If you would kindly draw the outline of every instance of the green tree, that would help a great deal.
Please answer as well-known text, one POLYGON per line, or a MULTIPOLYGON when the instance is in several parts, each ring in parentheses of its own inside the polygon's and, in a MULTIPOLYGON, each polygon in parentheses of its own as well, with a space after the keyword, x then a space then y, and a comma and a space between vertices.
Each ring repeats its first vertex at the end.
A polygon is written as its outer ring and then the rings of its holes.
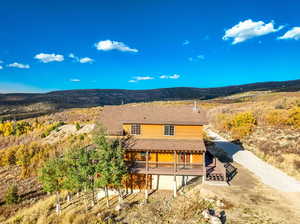
POLYGON ((19 200, 18 189, 16 185, 13 185, 8 188, 6 193, 5 194, 5 202, 8 204, 14 204, 18 202, 19 200))
POLYGON ((95 154, 97 162, 96 167, 97 176, 96 181, 96 186, 104 189, 106 198, 107 207, 109 207, 109 201, 108 188, 110 187, 117 188, 120 197, 120 189, 122 185, 122 181, 127 173, 127 168, 124 159, 124 150, 121 143, 121 140, 118 139, 110 140, 106 138, 103 132, 100 132, 97 136, 97 133, 94 138, 94 142, 96 145, 96 152, 95 154))
POLYGON ((122 146, 122 141, 119 139, 118 139, 114 141, 112 145, 112 151, 113 155, 111 163, 112 180, 111 185, 118 190, 119 194, 119 201, 121 198, 121 190, 123 186, 124 180, 127 176, 128 171, 125 162, 124 158, 125 152, 124 148, 122 146))
POLYGON ((66 174, 66 165, 63 159, 64 158, 54 158, 49 160, 48 160, 40 170, 39 175, 39 179, 41 182, 43 186, 44 191, 51 193, 55 193, 56 195, 56 212, 59 214, 61 210, 60 205, 60 192, 63 188, 66 174))
POLYGON ((67 162, 68 166, 67 173, 67 177, 64 186, 66 189, 80 191, 84 190, 85 194, 85 204, 87 210, 87 200, 88 202, 87 193, 92 192, 92 201, 95 205, 95 197, 94 193, 95 183, 95 167, 94 154, 94 150, 85 147, 85 148, 76 149, 71 151, 67 156, 67 162))
POLYGON ((81 127, 79 123, 77 121, 76 124, 76 129, 77 131, 81 129, 81 127))

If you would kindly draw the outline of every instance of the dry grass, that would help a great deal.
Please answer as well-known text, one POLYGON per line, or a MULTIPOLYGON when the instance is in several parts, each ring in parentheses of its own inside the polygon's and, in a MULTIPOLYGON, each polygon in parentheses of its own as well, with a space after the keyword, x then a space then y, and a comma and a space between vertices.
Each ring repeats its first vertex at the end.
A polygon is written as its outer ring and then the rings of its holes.
MULTIPOLYGON (((300 102, 300 92, 293 93, 267 93, 255 95, 241 103, 224 103, 209 110, 209 118, 213 127, 227 138, 235 139, 239 138, 242 144, 246 149, 250 150, 269 163, 277 167, 300 180, 300 170, 297 161, 300 161, 300 102), (240 122, 240 128, 234 130, 233 120, 240 114, 247 114, 252 113, 257 122, 248 127, 247 122, 240 122)), ((233 98, 238 99, 238 95, 233 98)))

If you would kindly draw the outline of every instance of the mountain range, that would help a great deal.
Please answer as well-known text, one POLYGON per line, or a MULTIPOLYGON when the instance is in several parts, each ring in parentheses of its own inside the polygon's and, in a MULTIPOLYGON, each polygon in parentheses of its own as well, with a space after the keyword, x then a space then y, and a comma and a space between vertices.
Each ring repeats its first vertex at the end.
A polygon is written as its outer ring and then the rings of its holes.
POLYGON ((254 83, 250 84, 229 86, 224 87, 208 88, 177 87, 173 88, 166 88, 143 90, 108 89, 88 89, 72 90, 56 91, 45 93, 20 93, 0 94, 0 116, 16 114, 23 114, 23 119, 27 112, 29 117, 34 113, 40 114, 67 108, 72 108, 87 107, 107 105, 115 105, 124 103, 141 102, 145 102, 161 100, 186 100, 197 99, 204 100, 227 96, 229 95, 251 91, 285 91, 287 92, 300 90, 300 79, 298 80, 254 83))

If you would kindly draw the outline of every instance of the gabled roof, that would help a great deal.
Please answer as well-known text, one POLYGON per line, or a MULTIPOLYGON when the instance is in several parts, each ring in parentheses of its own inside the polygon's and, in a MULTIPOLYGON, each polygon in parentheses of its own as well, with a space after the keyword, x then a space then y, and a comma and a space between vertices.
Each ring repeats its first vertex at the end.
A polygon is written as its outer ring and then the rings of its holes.
POLYGON ((193 107, 193 105, 170 105, 148 104, 129 104, 131 105, 111 106, 104 106, 104 108, 100 120, 109 135, 122 135, 122 125, 125 124, 135 123, 146 124, 162 124, 199 125, 203 125, 207 124, 207 120, 205 111, 193 107))
POLYGON ((204 143, 202 139, 198 140, 178 139, 136 139, 138 138, 130 140, 130 144, 129 151, 149 151, 149 152, 153 151, 157 152, 158 151, 166 152, 170 151, 187 152, 205 152, 206 150, 204 143))

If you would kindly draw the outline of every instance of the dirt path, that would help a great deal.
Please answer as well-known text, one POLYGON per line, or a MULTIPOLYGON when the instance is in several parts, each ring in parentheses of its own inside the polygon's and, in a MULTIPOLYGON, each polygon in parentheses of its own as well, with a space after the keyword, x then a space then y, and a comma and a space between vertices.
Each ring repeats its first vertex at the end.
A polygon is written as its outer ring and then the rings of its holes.
POLYGON ((270 187, 264 184, 250 171, 237 163, 234 163, 238 170, 237 174, 232 181, 229 186, 217 186, 205 185, 201 186, 204 195, 208 195, 211 194, 224 199, 233 205, 233 209, 227 209, 226 211, 229 223, 242 224, 250 224, 254 223, 267 224, 275 223, 282 224, 299 224, 300 216, 300 193, 291 192, 285 193, 270 187))
POLYGON ((207 130, 208 135, 213 138, 213 141, 216 145, 216 147, 223 149, 228 155, 234 161, 240 164, 249 170, 261 180, 265 184, 280 191, 285 192, 300 192, 300 182, 289 176, 280 170, 274 167, 260 159, 251 152, 247 150, 244 150, 239 146, 230 142, 211 130, 207 130))

